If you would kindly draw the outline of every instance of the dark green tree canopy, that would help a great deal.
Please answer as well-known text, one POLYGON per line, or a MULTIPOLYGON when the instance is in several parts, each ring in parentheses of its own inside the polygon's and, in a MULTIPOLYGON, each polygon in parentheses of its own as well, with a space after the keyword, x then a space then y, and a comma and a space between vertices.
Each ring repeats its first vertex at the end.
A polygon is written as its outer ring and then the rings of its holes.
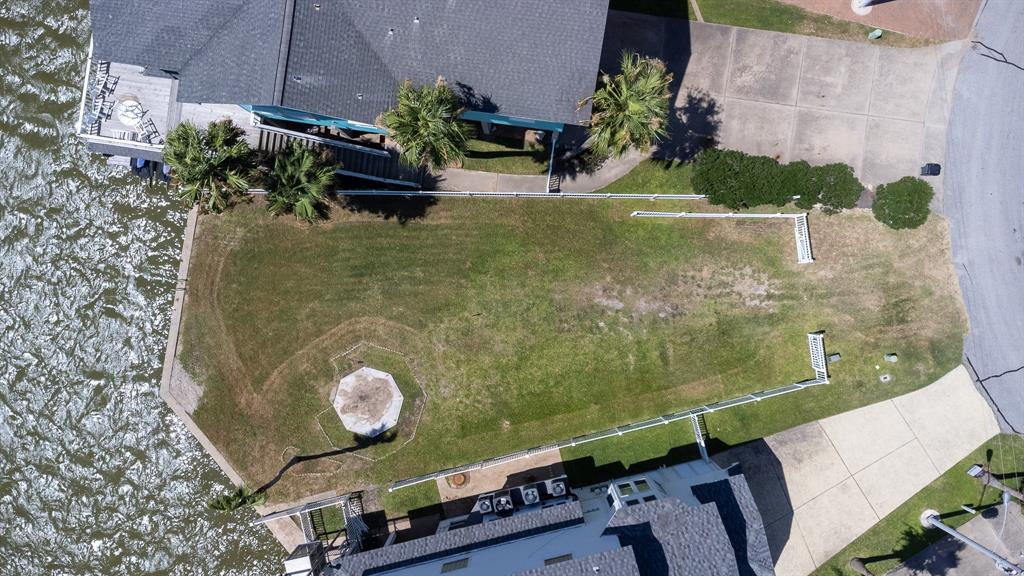
POLYGON ((399 87, 396 106, 382 115, 383 125, 388 129, 390 137, 401 147, 401 159, 409 165, 427 167, 437 170, 442 170, 453 164, 461 163, 465 158, 470 131, 468 125, 459 118, 462 108, 459 98, 441 79, 433 86, 425 85, 417 87, 407 80, 399 87))
POLYGON ((179 189, 179 197, 188 205, 202 204, 206 210, 216 212, 226 207, 232 195, 247 191, 250 184, 249 176, 255 165, 255 157, 244 137, 244 131, 229 120, 212 122, 206 129, 201 129, 187 121, 180 124, 167 135, 163 156, 166 163, 171 167, 173 176, 179 189))
POLYGON ((909 229, 916 228, 924 224, 928 217, 930 210, 929 206, 934 194, 932 186, 927 182, 915 177, 904 177, 898 181, 880 186, 877 190, 873 206, 873 212, 877 220, 894 229, 909 229))
POLYGON ((856 206, 864 187, 854 174, 852 167, 842 163, 834 163, 821 166, 811 167, 809 184, 812 188, 811 194, 816 195, 823 211, 827 213, 837 213, 844 209, 850 209, 856 206))
POLYGON ((326 210, 325 197, 330 191, 338 165, 321 158, 316 152, 303 146, 296 141, 292 141, 290 145, 276 155, 273 166, 267 180, 267 192, 268 209, 275 214, 290 213, 311 223, 323 217, 326 210))
POLYGON ((670 95, 668 87, 673 77, 661 60, 641 57, 634 52, 624 51, 620 59, 620 72, 613 76, 606 73, 601 76, 601 84, 595 94, 580 103, 580 109, 589 102, 592 106, 589 146, 599 155, 622 155, 632 147, 645 151, 658 141, 666 137, 670 95))
POLYGON ((247 506, 258 506, 264 504, 267 499, 265 491, 254 491, 245 486, 240 486, 233 491, 223 495, 216 497, 208 502, 207 506, 211 509, 228 512, 232 512, 247 506))

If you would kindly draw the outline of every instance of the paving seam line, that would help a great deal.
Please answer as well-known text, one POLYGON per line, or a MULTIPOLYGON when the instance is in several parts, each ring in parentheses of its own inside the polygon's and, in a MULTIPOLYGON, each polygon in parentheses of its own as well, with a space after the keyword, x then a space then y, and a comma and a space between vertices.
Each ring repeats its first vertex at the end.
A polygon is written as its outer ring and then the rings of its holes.
POLYGON ((861 146, 861 152, 860 164, 856 169, 856 173, 863 177, 863 171, 865 160, 865 156, 864 152, 866 152, 870 133, 868 129, 868 122, 871 117, 871 113, 873 101, 873 95, 879 70, 880 55, 882 50, 881 47, 875 46, 875 57, 873 61, 871 80, 871 84, 869 89, 867 105, 865 117, 865 131, 861 146))
MULTIPOLYGON (((804 110, 824 112, 846 116, 867 118, 910 123, 915 124, 927 125, 924 120, 915 120, 890 116, 880 115, 875 115, 867 113, 853 112, 811 105, 802 106, 796 105, 736 96, 729 96, 724 99, 753 103, 766 104, 776 106, 793 108, 797 110, 804 110)), ((934 123, 933 126, 942 126, 942 123, 934 123)))
MULTIPOLYGON (((923 450, 928 457, 929 461, 940 476, 945 472, 937 465, 925 444, 918 436, 916 432, 900 409, 894 398, 892 401, 897 412, 914 435, 914 437, 921 445, 923 450)), ((919 389, 923 390, 924 388, 919 389)))
POLYGON ((801 49, 800 62, 798 68, 797 84, 794 97, 793 108, 793 120, 786 148, 786 162, 791 162, 793 157, 792 154, 798 122, 797 114, 800 109, 800 89, 806 54, 808 47, 808 39, 804 36, 801 49))
MULTIPOLYGON (((816 568, 820 566, 815 559, 813 555, 810 551, 810 548, 807 542, 806 536, 796 516, 796 510, 794 510, 790 513, 792 517, 790 534, 792 538, 792 527, 795 525, 800 536, 800 540, 808 557, 811 561, 812 565, 816 568)), ((785 544, 782 548, 785 549, 785 544)))
POLYGON ((732 68, 736 37, 738 28, 734 27, 730 27, 731 29, 729 42, 729 47, 727 63, 725 75, 725 80, 723 88, 723 97, 726 101, 730 96, 731 72, 732 68))
MULTIPOLYGON (((852 476, 857 474, 866 469, 900 449, 904 447, 915 440, 917 436, 907 441, 865 465, 855 471, 846 463, 838 449, 835 447, 834 443, 832 443, 837 453, 852 476)), ((831 443, 832 439, 822 425, 822 429, 825 433, 826 437, 828 437, 831 443)), ((892 403, 892 399, 885 402, 889 402, 892 403)), ((895 405, 893 402, 893 406, 895 409, 895 405)), ((913 430, 911 430, 912 434, 913 430)))

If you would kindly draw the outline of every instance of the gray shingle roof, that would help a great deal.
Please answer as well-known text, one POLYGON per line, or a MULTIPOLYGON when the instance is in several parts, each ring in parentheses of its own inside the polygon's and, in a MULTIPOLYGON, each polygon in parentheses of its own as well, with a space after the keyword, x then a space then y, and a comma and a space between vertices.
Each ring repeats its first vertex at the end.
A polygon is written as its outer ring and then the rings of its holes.
POLYGON ((470 96, 470 107, 512 116, 575 124, 589 116, 589 108, 577 113, 576 104, 594 90, 603 40, 608 0, 460 0, 346 1, 244 0, 92 0, 91 5, 95 57, 177 73, 180 82, 178 99, 183 102, 250 104, 274 104, 369 123, 392 104, 395 90, 404 79, 430 84, 443 74, 453 88, 470 96))
POLYGON ((239 103, 273 103, 284 22, 286 0, 166 0, 159 2, 144 0, 90 0, 95 58, 138 65, 154 71, 164 70, 178 73, 180 82, 178 95, 180 102, 239 103))
POLYGON ((575 111, 579 101, 593 93, 603 41, 608 0, 459 0, 409 0, 387 3, 376 0, 349 0, 345 2, 320 2, 317 10, 312 2, 297 2, 283 98, 283 105, 369 123, 391 105, 395 88, 406 78, 418 83, 432 83, 442 74, 455 90, 461 84, 480 97, 476 107, 506 115, 576 124, 585 117, 575 111))
POLYGON ((512 576, 593 576, 597 574, 601 576, 641 576, 631 547, 627 546, 577 559, 561 562, 540 568, 532 569, 516 573, 512 576))
POLYGON ((533 512, 520 514, 506 518, 466 527, 371 550, 342 558, 336 566, 340 574, 351 576, 371 574, 430 561, 484 547, 503 543, 583 523, 583 512, 577 501, 533 512))
POLYGON ((623 546, 632 546, 640 572, 646 576, 734 576, 738 574, 735 555, 717 510, 713 505, 689 507, 676 498, 670 497, 621 509, 615 513, 604 533, 617 535, 623 546))
POLYGON ((762 519, 752 495, 743 476, 737 475, 721 481, 693 486, 691 491, 700 502, 716 506, 737 559, 740 576, 774 576, 773 564, 762 519))

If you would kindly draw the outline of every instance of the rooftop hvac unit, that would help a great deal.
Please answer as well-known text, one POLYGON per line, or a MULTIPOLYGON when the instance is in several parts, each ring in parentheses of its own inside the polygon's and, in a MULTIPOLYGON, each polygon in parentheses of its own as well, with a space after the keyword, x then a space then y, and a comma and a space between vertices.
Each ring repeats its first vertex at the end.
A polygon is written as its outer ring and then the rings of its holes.
POLYGON ((522 494, 525 505, 530 505, 538 503, 540 500, 540 496, 539 492, 536 487, 531 486, 529 487, 524 487, 522 490, 522 494))
POLYGON ((566 493, 566 484, 562 481, 556 481, 551 483, 551 491, 554 496, 564 496, 566 493))
POLYGON ((505 512, 511 512, 514 508, 514 504, 509 494, 505 494, 494 497, 494 507, 496 511, 500 513, 505 512))
POLYGON ((484 514, 489 513, 493 511, 493 504, 491 499, 488 495, 487 497, 482 497, 478 499, 477 506, 478 511, 484 514))

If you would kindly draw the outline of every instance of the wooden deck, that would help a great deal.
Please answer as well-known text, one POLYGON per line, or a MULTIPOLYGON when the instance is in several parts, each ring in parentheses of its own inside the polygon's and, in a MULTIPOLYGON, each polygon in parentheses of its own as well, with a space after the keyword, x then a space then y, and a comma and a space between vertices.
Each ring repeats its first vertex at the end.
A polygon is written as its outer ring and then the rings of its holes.
MULTIPOLYGON (((115 102, 110 118, 101 118, 99 136, 116 138, 118 132, 135 133, 140 128, 122 123, 118 118, 118 109, 122 101, 130 99, 137 100, 145 111, 144 119, 151 119, 160 134, 154 144, 160 143, 168 131, 169 121, 176 103, 171 95, 174 90, 174 80, 143 75, 143 67, 114 62, 110 64, 110 76, 117 77, 117 84, 112 94, 106 98, 115 102)), ((90 83, 94 82, 95 76, 94 66, 90 83)))
POLYGON ((211 122, 226 119, 232 120, 234 124, 246 130, 246 139, 253 148, 257 147, 259 139, 259 130, 255 127, 251 126, 250 113, 236 104, 206 104, 180 103, 180 121, 190 121, 199 127, 205 127, 211 122))

